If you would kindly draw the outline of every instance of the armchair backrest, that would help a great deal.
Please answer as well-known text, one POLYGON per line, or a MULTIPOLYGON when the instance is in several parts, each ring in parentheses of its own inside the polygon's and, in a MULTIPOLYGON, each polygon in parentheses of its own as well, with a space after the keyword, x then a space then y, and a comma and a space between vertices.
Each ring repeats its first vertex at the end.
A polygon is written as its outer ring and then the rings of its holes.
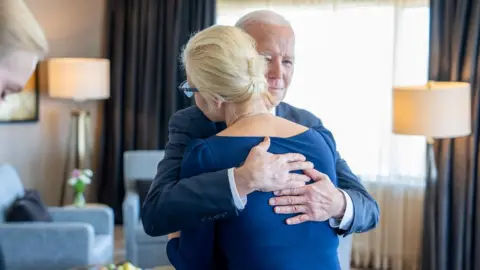
POLYGON ((156 174, 157 170, 157 166, 160 161, 164 158, 165 151, 161 150, 135 150, 133 151, 125 151, 123 156, 124 160, 124 183, 126 191, 135 191, 135 182, 139 180, 153 180, 156 174))
POLYGON ((24 195, 24 188, 20 179, 15 169, 11 165, 7 164, 0 164, 0 223, 4 222, 8 210, 16 199, 24 195))

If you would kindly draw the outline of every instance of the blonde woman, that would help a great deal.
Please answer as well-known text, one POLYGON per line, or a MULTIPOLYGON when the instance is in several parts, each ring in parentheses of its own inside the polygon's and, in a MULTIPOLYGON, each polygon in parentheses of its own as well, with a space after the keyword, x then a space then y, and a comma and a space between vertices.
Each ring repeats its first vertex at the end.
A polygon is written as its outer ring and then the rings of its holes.
POLYGON ((47 52, 47 43, 43 31, 23 0, 0 0, 0 107, 6 95, 21 91, 34 70, 38 61, 44 57, 47 52))
MULTIPOLYGON (((266 138, 271 142, 269 152, 277 154, 294 152, 305 155, 313 164, 316 169, 328 175, 334 184, 337 184, 335 169, 336 155, 335 143, 331 133, 322 126, 310 129, 306 127, 273 115, 270 111, 271 99, 265 77, 266 60, 256 52, 254 39, 238 28, 227 26, 213 26, 193 36, 188 43, 183 54, 183 61, 187 75, 187 83, 179 88, 190 96, 194 96, 197 105, 207 118, 214 122, 225 122, 227 127, 219 133, 206 139, 196 140, 189 145, 184 155, 181 170, 181 179, 200 174, 237 166, 244 161, 252 148, 266 138)), ((294 215, 279 215, 274 212, 268 202, 274 195, 270 192, 262 192, 255 186, 238 187, 241 198, 246 196, 248 203, 244 209, 237 217, 214 221, 216 219, 207 220, 200 225, 185 229, 168 241, 167 252, 170 260, 177 270, 209 270, 214 268, 231 270, 262 269, 268 270, 297 269, 307 270, 312 269, 336 270, 340 268, 337 256, 338 238, 335 231, 327 222, 307 222, 294 226, 288 226, 284 220, 294 215)), ((207 202, 210 198, 205 194, 197 194, 191 193, 191 197, 200 197, 207 202)), ((181 180, 176 186, 182 186, 181 180)))

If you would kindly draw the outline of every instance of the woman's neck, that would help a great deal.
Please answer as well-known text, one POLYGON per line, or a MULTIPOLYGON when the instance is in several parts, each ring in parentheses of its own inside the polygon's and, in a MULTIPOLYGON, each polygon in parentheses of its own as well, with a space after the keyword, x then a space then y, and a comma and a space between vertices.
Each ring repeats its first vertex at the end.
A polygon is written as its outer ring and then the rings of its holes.
POLYGON ((270 113, 266 106, 265 107, 265 102, 261 99, 255 99, 240 103, 227 103, 225 107, 225 122, 228 127, 232 125, 239 120, 246 117, 262 114, 270 113))

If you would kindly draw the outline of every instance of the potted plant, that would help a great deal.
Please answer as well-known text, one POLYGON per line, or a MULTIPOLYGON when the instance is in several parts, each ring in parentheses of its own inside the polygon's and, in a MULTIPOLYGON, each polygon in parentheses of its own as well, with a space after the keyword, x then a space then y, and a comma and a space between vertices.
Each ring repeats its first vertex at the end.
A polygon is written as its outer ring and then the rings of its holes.
POLYGON ((91 184, 91 178, 93 174, 92 170, 88 169, 76 169, 72 171, 70 179, 68 181, 69 184, 73 187, 74 191, 74 200, 73 204, 78 207, 84 207, 86 202, 84 194, 86 186, 90 184, 91 184))

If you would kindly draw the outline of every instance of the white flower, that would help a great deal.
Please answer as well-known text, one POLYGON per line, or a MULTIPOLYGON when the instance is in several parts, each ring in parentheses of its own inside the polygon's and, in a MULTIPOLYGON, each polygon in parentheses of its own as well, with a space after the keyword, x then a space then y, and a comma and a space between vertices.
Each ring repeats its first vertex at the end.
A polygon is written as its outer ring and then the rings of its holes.
POLYGON ((91 182, 90 178, 84 175, 81 175, 78 179, 84 183, 85 184, 90 184, 91 182))
POLYGON ((73 178, 73 177, 68 180, 69 185, 74 186, 77 182, 77 178, 73 178))
POLYGON ((93 174, 92 170, 88 169, 84 169, 86 170, 83 170, 83 172, 86 176, 91 177, 93 176, 93 174))

